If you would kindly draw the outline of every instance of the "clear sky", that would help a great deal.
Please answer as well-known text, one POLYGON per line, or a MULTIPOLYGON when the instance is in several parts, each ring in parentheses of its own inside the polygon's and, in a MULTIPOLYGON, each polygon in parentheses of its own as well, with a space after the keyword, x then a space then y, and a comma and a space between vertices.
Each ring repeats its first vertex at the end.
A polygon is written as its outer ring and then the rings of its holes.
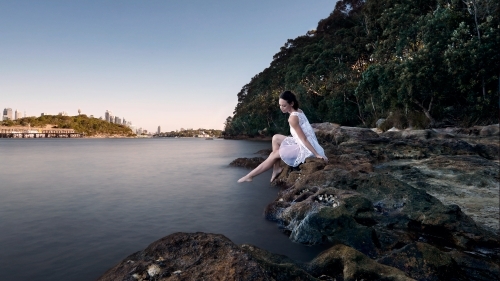
POLYGON ((231 116, 237 101, 237 93, 254 76, 270 65, 273 56, 287 40, 305 34, 308 30, 315 29, 319 20, 325 18, 333 11, 336 0, 255 0, 251 1, 229 0, 167 0, 159 1, 137 0, 58 0, 6 0, 0 2, 0 109, 8 107, 26 112, 27 116, 38 116, 42 113, 55 114, 64 111, 74 116, 80 108, 84 114, 104 117, 104 112, 109 109, 117 116, 130 120, 135 126, 155 131, 160 124, 162 131, 190 128, 222 129, 226 117, 231 116))

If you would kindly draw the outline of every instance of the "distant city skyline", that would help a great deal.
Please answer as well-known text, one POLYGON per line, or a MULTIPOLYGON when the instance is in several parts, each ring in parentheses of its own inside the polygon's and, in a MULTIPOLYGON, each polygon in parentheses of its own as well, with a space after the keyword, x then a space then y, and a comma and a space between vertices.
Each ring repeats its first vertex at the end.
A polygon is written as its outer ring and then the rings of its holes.
POLYGON ((286 42, 316 28, 318 21, 325 18, 333 11, 336 1, 319 0, 309 1, 298 0, 280 1, 232 1, 226 0, 204 1, 144 1, 124 0, 119 2, 90 0, 86 1, 0 1, 0 27, 2 35, 0 42, 0 105, 25 112, 27 116, 38 116, 42 112, 53 114, 63 111, 75 116, 80 108, 83 114, 101 116, 106 109, 113 109, 118 116, 123 116, 151 132, 155 132, 159 124, 167 132, 183 127, 223 129, 226 118, 232 115, 237 102, 237 94, 253 77, 268 67, 274 56, 286 42))

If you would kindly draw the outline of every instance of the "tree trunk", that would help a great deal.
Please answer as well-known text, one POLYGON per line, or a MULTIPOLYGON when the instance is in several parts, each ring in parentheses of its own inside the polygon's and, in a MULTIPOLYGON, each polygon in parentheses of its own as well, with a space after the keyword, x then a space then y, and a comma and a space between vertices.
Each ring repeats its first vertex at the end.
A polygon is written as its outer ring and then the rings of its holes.
POLYGON ((436 122, 435 123, 435 119, 431 116, 430 111, 432 107, 433 99, 433 97, 431 97, 431 100, 427 109, 423 106, 423 103, 420 103, 415 99, 412 101, 416 104, 422 109, 425 115, 430 121, 430 127, 434 127, 436 122))
POLYGON ((358 98, 355 95, 356 101, 353 101, 346 97, 345 93, 344 95, 344 99, 357 105, 358 111, 359 115, 358 113, 358 118, 360 119, 364 126, 365 124, 366 126, 366 123, 362 115, 362 113, 359 102, 358 98))

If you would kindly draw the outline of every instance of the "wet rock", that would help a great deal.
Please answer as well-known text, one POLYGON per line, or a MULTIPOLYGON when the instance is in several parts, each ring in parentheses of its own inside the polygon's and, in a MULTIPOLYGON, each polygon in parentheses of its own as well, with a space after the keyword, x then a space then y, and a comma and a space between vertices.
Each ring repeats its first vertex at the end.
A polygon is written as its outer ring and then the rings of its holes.
POLYGON ((329 276, 331 276, 337 280, 411 280, 415 280, 407 276, 406 276, 404 272, 392 267, 381 264, 371 259, 355 249, 339 244, 322 253, 312 261, 310 262, 309 269, 314 275, 323 274, 329 276))
POLYGON ((249 169, 253 169, 255 168, 262 163, 265 159, 262 157, 255 157, 251 158, 238 158, 234 160, 229 164, 230 166, 247 168, 249 169))
POLYGON ((222 235, 202 233, 174 233, 151 244, 144 250, 131 255, 115 266, 98 279, 99 281, 110 280, 222 280, 274 280, 279 281, 302 280, 308 281, 327 280, 413 280, 396 268, 381 264, 352 248, 344 245, 337 245, 324 252, 309 263, 298 263, 286 256, 274 254, 254 246, 245 244, 238 246, 222 235))
POLYGON ((327 164, 323 159, 320 159, 311 157, 311 158, 306 159, 305 163, 301 164, 300 167, 300 171, 305 174, 311 174, 315 172, 323 169, 327 164))
MULTIPOLYGON (((462 270, 458 271, 463 273, 463 278, 458 280, 497 280, 500 275, 500 268, 499 264, 498 259, 492 258, 490 250, 484 249, 479 248, 478 251, 473 251, 465 252, 453 250, 447 254, 453 258, 453 259, 462 270)), ((500 249, 496 249, 497 253, 500 249)))
POLYGON ((144 250, 131 255, 109 270, 97 280, 99 281, 114 280, 238 280, 317 280, 299 267, 291 260, 281 256, 275 255, 248 245, 238 246, 222 235, 202 233, 174 233, 151 244, 144 250))
MULTIPOLYGON (((292 280, 301 280, 308 281, 319 280, 314 277, 304 269, 305 265, 300 265, 286 256, 274 254, 254 246, 245 244, 241 246, 243 251, 247 253, 250 257, 258 263, 267 275, 265 280, 281 280, 285 281, 292 280)), ((245 279, 236 279, 240 281, 245 279)))
MULTIPOLYGON (((486 133, 485 127, 435 129, 431 130, 391 130, 374 137, 375 132, 365 133, 365 129, 333 126, 326 124, 315 129, 330 161, 325 164, 311 159, 295 168, 285 167, 278 180, 282 188, 278 195, 278 199, 266 208, 265 215, 267 219, 277 222, 292 241, 309 245, 327 242, 339 247, 343 247, 384 264, 399 269, 415 280, 492 280, 492 276, 498 276, 500 259, 500 244, 498 216, 499 210, 499 145, 494 126, 486 133)), ((325 280, 341 279, 351 275, 339 275, 339 268, 347 269, 338 257, 331 256, 323 262, 335 271, 312 271, 313 276, 324 276, 325 280)), ((382 277, 372 277, 377 280, 382 277)))
POLYGON ((460 206, 463 211, 477 222, 493 231, 497 231, 500 229, 498 217, 499 212, 498 203, 499 185, 498 187, 500 165, 496 162, 491 161, 479 156, 449 155, 440 155, 434 157, 418 160, 405 160, 393 161, 380 164, 375 167, 375 171, 379 173, 388 173, 416 188, 424 190, 431 195, 435 197, 445 204, 455 204, 460 206))
POLYGON ((378 259, 379 263, 400 269, 411 277, 417 280, 427 280, 431 281, 448 280, 468 280, 464 278, 464 271, 451 256, 428 244, 419 242, 415 242, 405 246, 402 248, 394 251, 385 257, 378 259))
MULTIPOLYGON (((498 161, 498 141, 484 137, 478 137, 480 129, 472 127, 465 138, 462 131, 428 130, 384 132, 377 138, 350 139, 324 148, 330 161, 323 168, 316 166, 312 169, 285 170, 281 176, 285 187, 279 194, 280 201, 271 203, 266 210, 266 216, 277 223, 289 234, 292 241, 305 244, 317 244, 327 241, 336 245, 345 245, 381 262, 399 268, 416 280, 442 280, 448 277, 455 280, 470 280, 463 276, 473 277, 478 280, 486 280, 496 273, 500 257, 500 239, 498 235, 498 184, 500 167, 498 161), (468 260, 478 247, 491 252, 488 257, 473 257, 477 260, 468 260), (335 195, 335 204, 326 204, 323 199, 325 194, 335 195)), ((333 276, 326 271, 325 276, 333 276)))

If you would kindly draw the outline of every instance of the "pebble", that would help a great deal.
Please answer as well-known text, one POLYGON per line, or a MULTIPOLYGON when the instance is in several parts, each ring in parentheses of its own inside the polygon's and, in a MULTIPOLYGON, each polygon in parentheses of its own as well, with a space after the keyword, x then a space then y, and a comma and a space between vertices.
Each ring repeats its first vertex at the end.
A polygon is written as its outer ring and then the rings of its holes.
POLYGON ((160 273, 160 267, 158 265, 154 264, 148 267, 147 272, 149 276, 153 277, 158 274, 160 273))

